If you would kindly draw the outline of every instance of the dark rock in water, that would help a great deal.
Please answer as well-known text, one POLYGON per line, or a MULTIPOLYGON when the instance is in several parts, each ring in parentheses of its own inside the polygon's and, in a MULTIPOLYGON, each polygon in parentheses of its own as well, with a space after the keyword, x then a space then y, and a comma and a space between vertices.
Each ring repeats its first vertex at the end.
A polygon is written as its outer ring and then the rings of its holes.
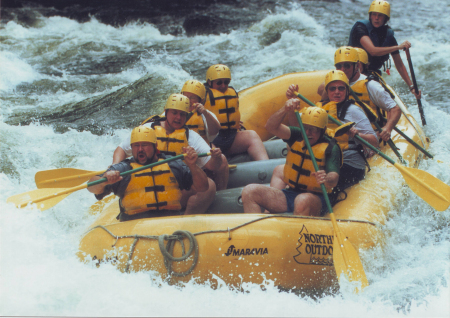
POLYGON ((224 33, 223 29, 224 30, 228 30, 233 23, 232 19, 225 19, 218 17, 210 15, 200 14, 194 14, 196 15, 186 17, 183 24, 183 28, 188 36, 194 36, 200 34, 217 34, 224 33))
POLYGON ((227 33, 234 29, 245 27, 261 19, 278 5, 288 4, 288 0, 279 1, 269 0, 198 0, 194 1, 178 0, 99 0, 95 1, 89 0, 30 0, 26 1, 16 0, 3 0, 2 5, 2 23, 12 20, 26 26, 35 26, 39 21, 37 13, 45 17, 56 16, 62 16, 82 22, 87 22, 93 17, 105 24, 116 26, 122 26, 128 23, 137 21, 154 24, 164 34, 180 35, 184 32, 190 36, 200 34, 212 34, 227 33))
POLYGON ((167 91, 177 91, 178 87, 172 87, 165 82, 165 79, 154 74, 150 74, 112 93, 100 96, 93 97, 77 103, 64 105, 52 110, 38 108, 33 112, 28 111, 15 113, 8 118, 5 122, 11 125, 27 125, 33 122, 39 122, 48 125, 52 125, 57 132, 64 132, 71 128, 80 131, 88 130, 95 134, 101 135, 113 129, 130 128, 137 126, 150 115, 162 113, 167 97, 167 91))

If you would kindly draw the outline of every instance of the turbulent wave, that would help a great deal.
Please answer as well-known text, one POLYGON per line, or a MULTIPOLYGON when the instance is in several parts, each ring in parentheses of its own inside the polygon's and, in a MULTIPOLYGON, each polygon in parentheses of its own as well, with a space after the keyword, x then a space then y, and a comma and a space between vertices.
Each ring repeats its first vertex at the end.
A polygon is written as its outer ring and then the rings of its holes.
MULTIPOLYGON (((1 270, 0 315, 111 316, 350 316, 386 317, 449 316, 450 211, 436 212, 405 187, 398 194, 384 228, 386 243, 361 255, 371 285, 364 294, 356 296, 344 285, 339 292, 317 295, 280 291, 269 280, 264 287, 248 284, 240 292, 221 285, 217 290, 191 282, 184 288, 169 285, 152 272, 124 275, 108 265, 81 264, 75 255, 80 237, 96 217, 86 212, 96 199, 83 190, 72 194, 51 209, 42 213, 32 208, 19 210, 5 203, 7 197, 35 189, 34 176, 37 171, 66 167, 100 171, 111 164, 113 151, 134 125, 162 108, 168 95, 179 90, 186 79, 194 78, 203 81, 207 66, 223 62, 232 68, 232 84, 238 91, 288 72, 331 69, 336 47, 347 43, 348 33, 354 21, 366 17, 368 2, 360 0, 335 2, 321 1, 201 1, 183 11, 185 1, 164 3, 182 6, 169 15, 170 7, 160 7, 145 19, 137 15, 146 15, 148 11, 136 12, 136 17, 123 11, 122 16, 112 9, 118 2, 77 9, 58 7, 58 0, 41 6, 3 5, 0 32, 0 148, 1 152, 0 169, 0 266, 1 270), (185 21, 194 21, 191 27, 185 21)), ((447 95, 450 78, 449 20, 450 4, 444 0, 416 2, 397 0, 392 2, 392 26, 399 42, 409 40, 413 45, 411 53, 419 85, 423 92, 423 103, 428 124, 424 129, 431 141, 429 150, 436 158, 422 161, 420 167, 450 185, 450 106, 447 95)), ((401 96, 416 119, 420 118, 414 98, 396 71, 392 69, 387 81, 401 96)), ((398 176, 388 170, 393 183, 398 176)), ((120 2, 123 9, 129 2, 120 2)))

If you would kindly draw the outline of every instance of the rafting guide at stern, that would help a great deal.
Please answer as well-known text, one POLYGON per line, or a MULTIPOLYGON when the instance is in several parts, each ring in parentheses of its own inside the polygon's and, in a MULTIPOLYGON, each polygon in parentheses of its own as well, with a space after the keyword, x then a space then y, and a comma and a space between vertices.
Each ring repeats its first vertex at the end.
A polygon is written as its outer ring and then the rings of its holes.
POLYGON ((399 53, 399 50, 405 50, 411 48, 411 43, 405 40, 402 44, 398 45, 397 41, 394 36, 394 32, 387 24, 390 18, 390 5, 387 1, 379 0, 374 0, 371 4, 368 12, 369 16, 369 20, 360 20, 355 23, 351 30, 348 44, 349 46, 362 48, 369 54, 369 70, 381 74, 381 68, 389 59, 389 53, 392 57, 396 68, 402 78, 408 86, 411 92, 415 95, 417 99, 421 99, 421 91, 417 93, 399 53))
MULTIPOLYGON (((204 213, 213 200, 215 187, 210 187, 205 172, 197 166, 196 162, 198 157, 194 149, 189 146, 184 148, 185 158, 185 165, 180 159, 152 167, 130 175, 120 176, 120 173, 158 162, 158 152, 156 146, 156 134, 154 130, 145 126, 140 126, 133 129, 130 140, 133 157, 111 166, 104 174, 91 178, 89 182, 97 181, 103 177, 107 178, 107 182, 102 183, 88 187, 88 191, 95 194, 97 199, 101 199, 112 192, 119 197, 120 213, 118 217, 121 221, 158 216, 179 215, 181 209, 185 208, 184 215, 204 213)), ((163 153, 161 158, 166 159, 163 153)))
POLYGON ((266 125, 266 129, 278 137, 287 141, 290 146, 284 169, 284 181, 289 185, 288 189, 279 189, 258 184, 247 185, 242 192, 242 199, 245 213, 261 213, 261 206, 272 213, 292 212, 296 215, 321 216, 327 211, 325 200, 321 190, 320 184, 324 184, 328 193, 338 184, 341 161, 341 151, 335 140, 331 140, 324 136, 328 122, 328 116, 325 110, 313 107, 307 107, 302 110, 302 119, 308 139, 320 169, 316 173, 302 136, 300 128, 281 124, 287 113, 292 112, 299 106, 299 100, 289 99, 283 107, 270 117, 266 125))

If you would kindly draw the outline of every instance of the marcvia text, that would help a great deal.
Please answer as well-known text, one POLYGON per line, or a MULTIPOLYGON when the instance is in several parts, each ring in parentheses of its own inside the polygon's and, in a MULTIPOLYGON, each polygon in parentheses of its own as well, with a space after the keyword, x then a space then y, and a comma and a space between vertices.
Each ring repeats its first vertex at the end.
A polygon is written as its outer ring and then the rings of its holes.
POLYGON ((268 254, 268 249, 263 247, 264 248, 254 248, 238 249, 233 245, 231 245, 225 254, 227 256, 233 255, 231 256, 250 255, 261 255, 268 254))

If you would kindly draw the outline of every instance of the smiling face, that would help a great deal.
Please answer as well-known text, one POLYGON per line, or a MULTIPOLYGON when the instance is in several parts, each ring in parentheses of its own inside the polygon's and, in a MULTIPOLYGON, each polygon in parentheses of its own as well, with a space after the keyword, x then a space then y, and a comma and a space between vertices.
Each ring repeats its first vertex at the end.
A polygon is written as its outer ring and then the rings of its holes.
POLYGON ((332 101, 339 103, 345 100, 347 95, 347 87, 345 83, 341 81, 334 81, 330 83, 329 83, 326 89, 328 96, 329 100, 332 101))
POLYGON ((132 154, 136 162, 142 165, 146 164, 148 160, 153 161, 155 152, 155 144, 148 142, 136 142, 131 145, 132 150, 132 154))
POLYGON ((371 24, 376 28, 378 28, 384 25, 387 18, 388 17, 384 14, 377 12, 370 12, 369 18, 370 17, 371 24))
POLYGON ((174 131, 175 130, 180 129, 185 125, 187 118, 187 114, 186 112, 175 109, 167 109, 166 114, 166 118, 167 118, 165 122, 166 124, 166 130, 170 133, 174 131))

